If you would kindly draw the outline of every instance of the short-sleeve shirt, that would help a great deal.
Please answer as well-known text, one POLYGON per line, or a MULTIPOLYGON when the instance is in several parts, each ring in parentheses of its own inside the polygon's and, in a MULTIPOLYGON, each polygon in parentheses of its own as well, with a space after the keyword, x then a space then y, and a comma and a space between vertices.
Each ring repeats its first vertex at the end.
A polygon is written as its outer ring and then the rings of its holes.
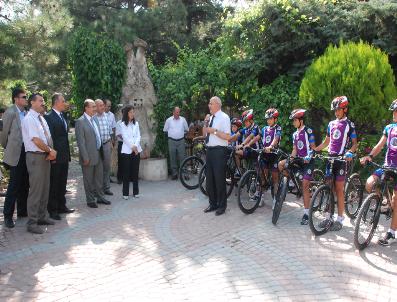
MULTIPOLYGON (((254 123, 249 127, 247 128, 243 128, 240 132, 242 136, 242 141, 243 141, 252 134, 253 136, 254 137, 255 137, 260 134, 260 130, 259 126, 254 123)), ((259 149, 259 142, 256 143, 250 146, 254 149, 259 149)))
POLYGON ((50 130, 47 123, 45 119, 37 112, 32 109, 30 109, 28 113, 25 117, 22 122, 22 132, 23 140, 26 152, 46 152, 40 149, 36 145, 32 140, 34 138, 38 138, 42 140, 45 144, 50 145, 50 142, 47 141, 47 135, 50 140, 51 138, 50 130), (40 122, 40 117, 42 122, 40 122), (45 133, 46 130, 46 135, 45 133))
POLYGON ((173 139, 178 140, 184 137, 185 133, 189 131, 188 126, 185 118, 181 116, 177 119, 173 116, 170 116, 166 121, 164 125, 163 132, 167 132, 168 136, 168 137, 173 139))
MULTIPOLYGON (((210 122, 211 126, 219 131, 225 133, 230 134, 231 132, 231 124, 229 116, 225 113, 220 110, 219 111, 215 113, 215 117, 211 115, 210 122), (211 125, 212 118, 213 120, 212 124, 211 125)), ((209 134, 209 138, 208 141, 207 146, 211 147, 216 146, 223 146, 227 147, 228 145, 228 141, 223 139, 212 133, 213 134, 209 134)))
POLYGON ((275 137, 279 138, 279 142, 280 141, 282 130, 281 126, 277 125, 271 126, 267 126, 263 127, 261 131, 261 135, 262 143, 263 147, 269 147, 273 141, 275 137))
POLYGON ((327 136, 331 139, 328 148, 328 153, 331 155, 340 155, 344 154, 347 149, 353 138, 357 138, 357 135, 355 129, 354 123, 345 117, 345 118, 341 119, 337 119, 330 122, 327 129, 327 136))
POLYGON ((387 149, 385 159, 385 166, 396 167, 397 167, 397 123, 387 125, 384 129, 383 134, 387 139, 387 149))
MULTIPOLYGON (((237 140, 235 141, 230 142, 230 146, 234 146, 234 147, 241 144, 242 142, 242 136, 240 136, 242 135, 238 136, 237 140)), ((236 132, 231 131, 231 136, 233 136, 240 132, 239 130, 236 132)))
POLYGON ((309 151, 311 150, 310 144, 314 143, 315 142, 315 138, 312 129, 306 126, 305 126, 301 129, 299 129, 293 133, 292 140, 293 138, 293 144, 296 149, 298 157, 303 158, 309 155, 309 151))

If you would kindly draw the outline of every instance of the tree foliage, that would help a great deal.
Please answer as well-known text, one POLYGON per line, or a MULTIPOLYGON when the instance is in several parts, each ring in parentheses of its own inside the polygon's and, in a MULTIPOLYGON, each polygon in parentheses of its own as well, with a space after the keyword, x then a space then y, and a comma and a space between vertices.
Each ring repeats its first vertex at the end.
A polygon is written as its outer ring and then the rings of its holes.
MULTIPOLYGON (((346 95, 350 101, 349 110, 349 114, 360 130, 371 130, 376 129, 383 125, 387 116, 387 110, 390 103, 397 95, 394 76, 386 54, 379 49, 362 42, 357 43, 349 42, 348 44, 340 43, 339 47, 333 46, 329 46, 324 55, 315 60, 307 70, 301 85, 299 93, 300 101, 304 107, 315 110, 317 112, 330 112, 330 102, 335 96, 346 95)), ((321 120, 317 114, 317 119, 320 123, 321 120)))
POLYGON ((96 34, 84 29, 79 29, 74 35, 71 41, 69 51, 69 60, 72 74, 73 98, 73 102, 76 106, 77 111, 82 113, 83 103, 86 98, 109 98, 117 101, 120 99, 126 71, 126 59, 124 50, 120 45, 110 38, 105 35, 96 34))

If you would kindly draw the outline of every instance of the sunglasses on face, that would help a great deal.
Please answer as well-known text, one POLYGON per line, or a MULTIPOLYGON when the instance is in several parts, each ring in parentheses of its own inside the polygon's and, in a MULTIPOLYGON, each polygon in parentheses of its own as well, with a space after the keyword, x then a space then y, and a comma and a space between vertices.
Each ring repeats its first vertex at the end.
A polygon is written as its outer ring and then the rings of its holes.
POLYGON ((20 96, 19 98, 27 99, 27 96, 25 94, 24 96, 20 96))

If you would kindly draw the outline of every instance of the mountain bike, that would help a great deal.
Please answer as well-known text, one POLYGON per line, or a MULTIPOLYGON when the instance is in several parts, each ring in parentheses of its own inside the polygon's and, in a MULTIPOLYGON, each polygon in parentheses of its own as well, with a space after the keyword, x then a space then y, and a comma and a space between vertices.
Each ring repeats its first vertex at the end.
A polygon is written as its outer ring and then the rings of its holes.
POLYGON ((346 163, 347 165, 347 180, 345 186, 345 211, 347 216, 352 219, 356 218, 357 215, 363 201, 364 185, 358 173, 353 173, 353 169, 357 159, 357 156, 351 161, 346 163))
POLYGON ((181 182, 184 187, 190 190, 197 189, 199 186, 199 174, 205 162, 206 146, 204 141, 200 142, 200 141, 193 147, 195 154, 184 159, 181 164, 179 171, 179 177, 181 182))
POLYGON ((390 187, 392 181, 397 179, 397 169, 385 166, 382 166, 374 162, 369 163, 376 167, 383 169, 384 173, 379 182, 376 186, 377 190, 367 196, 359 210, 355 224, 354 235, 354 243, 357 249, 362 250, 368 246, 372 239, 379 222, 380 216, 382 214, 386 216, 386 220, 392 219, 393 210, 391 204, 392 193, 390 187), (383 200, 386 200, 386 204, 382 205, 383 200))

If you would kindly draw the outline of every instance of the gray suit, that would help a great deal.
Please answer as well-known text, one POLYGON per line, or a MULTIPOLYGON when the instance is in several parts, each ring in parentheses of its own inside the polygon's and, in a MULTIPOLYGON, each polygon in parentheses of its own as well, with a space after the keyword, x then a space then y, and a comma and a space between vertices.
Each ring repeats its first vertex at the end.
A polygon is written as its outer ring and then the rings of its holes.
MULTIPOLYGON (((95 203, 95 196, 98 201, 104 199, 103 186, 103 164, 99 149, 97 151, 97 145, 95 131, 93 127, 85 116, 83 114, 75 123, 75 130, 77 143, 79 150, 79 155, 80 163, 82 167, 84 187, 85 190, 87 203, 95 203), (88 159, 89 164, 85 166, 82 163, 88 159)), ((97 120, 94 118, 95 123, 99 126, 97 120)))
POLYGON ((5 112, 3 116, 3 130, 0 135, 1 144, 5 150, 4 151, 4 155, 3 162, 11 166, 17 166, 18 162, 20 158, 22 144, 23 144, 21 123, 18 110, 16 105, 11 105, 5 112))

